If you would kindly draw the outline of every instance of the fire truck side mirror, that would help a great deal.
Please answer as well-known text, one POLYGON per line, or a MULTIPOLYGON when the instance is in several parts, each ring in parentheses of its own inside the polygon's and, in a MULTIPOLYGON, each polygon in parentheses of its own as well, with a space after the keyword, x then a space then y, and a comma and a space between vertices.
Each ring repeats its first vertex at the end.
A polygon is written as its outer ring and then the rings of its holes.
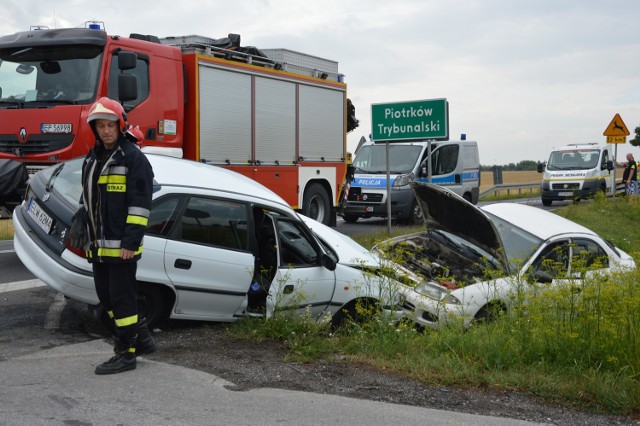
POLYGON ((128 70, 136 68, 137 62, 137 54, 133 52, 127 51, 119 51, 118 54, 118 67, 121 71, 128 70))
POLYGON ((118 74, 118 96, 120 101, 123 102, 133 101, 133 100, 137 99, 137 80, 136 76, 129 74, 118 74))

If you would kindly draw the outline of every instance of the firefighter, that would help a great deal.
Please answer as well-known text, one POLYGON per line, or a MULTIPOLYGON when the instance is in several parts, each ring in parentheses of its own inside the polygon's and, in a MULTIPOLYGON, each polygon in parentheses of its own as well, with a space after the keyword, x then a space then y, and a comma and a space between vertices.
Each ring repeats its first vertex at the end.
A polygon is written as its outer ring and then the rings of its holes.
POLYGON ((84 160, 82 172, 83 191, 81 203, 88 213, 90 246, 87 252, 87 259, 92 265, 96 292, 100 302, 114 323, 116 342, 112 358, 96 367, 95 374, 113 374, 136 369, 136 355, 154 352, 159 348, 150 334, 145 320, 138 315, 136 269, 143 250, 142 242, 151 208, 153 177, 151 165, 137 146, 127 140, 124 133, 127 128, 126 115, 121 104, 103 96, 91 106, 87 120, 95 136, 95 144, 84 160))

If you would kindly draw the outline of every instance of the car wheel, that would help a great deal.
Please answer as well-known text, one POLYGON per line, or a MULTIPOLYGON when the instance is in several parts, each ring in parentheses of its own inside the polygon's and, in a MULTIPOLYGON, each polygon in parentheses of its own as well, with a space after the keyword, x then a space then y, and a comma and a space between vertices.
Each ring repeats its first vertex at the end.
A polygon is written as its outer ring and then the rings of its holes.
POLYGON ((330 199, 326 191, 322 185, 317 183, 312 183, 305 192, 303 200, 302 214, 326 225, 329 225, 331 208, 330 199))
POLYGON ((409 217, 403 221, 408 225, 420 225, 424 223, 423 213, 416 200, 414 200, 411 205, 409 217))
POLYGON ((463 194, 463 198, 470 203, 472 203, 472 197, 470 193, 467 192, 463 194))
POLYGON ((474 322, 479 323, 485 323, 494 321, 498 318, 506 313, 506 307, 503 303, 499 302, 491 302, 483 307, 475 314, 474 322))
POLYGON ((360 324, 373 317, 380 307, 375 300, 367 299, 357 299, 359 300, 354 300, 348 303, 339 309, 339 311, 334 314, 331 321, 331 328, 334 330, 351 322, 354 323, 360 324))
POLYGON ((159 287, 151 285, 143 285, 139 284, 138 291, 138 302, 140 315, 146 318, 151 328, 166 318, 165 301, 164 295, 159 287))
POLYGON ((350 223, 356 223, 359 218, 359 216, 353 215, 344 215, 343 218, 345 222, 350 223))
POLYGON ((552 204, 552 200, 550 199, 542 198, 542 204, 545 206, 550 206, 552 204))
POLYGON ((604 196, 608 195, 607 194, 607 190, 606 185, 601 185, 599 189, 601 194, 604 196))

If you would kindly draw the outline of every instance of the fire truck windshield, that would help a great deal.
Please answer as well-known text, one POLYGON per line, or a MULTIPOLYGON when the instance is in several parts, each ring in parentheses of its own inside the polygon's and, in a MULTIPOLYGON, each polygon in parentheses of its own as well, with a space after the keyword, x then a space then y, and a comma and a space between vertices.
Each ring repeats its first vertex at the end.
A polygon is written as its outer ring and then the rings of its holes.
POLYGON ((98 46, 76 46, 52 46, 40 47, 36 46, 25 48, 0 50, 0 108, 39 106, 58 103, 81 104, 93 102, 97 90, 99 73, 102 61, 102 48, 98 46))

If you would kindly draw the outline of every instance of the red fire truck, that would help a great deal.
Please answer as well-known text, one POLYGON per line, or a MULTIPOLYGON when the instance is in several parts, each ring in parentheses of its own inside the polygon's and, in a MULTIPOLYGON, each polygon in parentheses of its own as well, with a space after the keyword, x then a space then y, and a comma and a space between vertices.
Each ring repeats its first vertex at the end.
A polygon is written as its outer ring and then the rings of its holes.
POLYGON ((41 29, 0 37, 0 201, 5 206, 14 201, 24 186, 28 173, 54 163, 85 155, 95 142, 85 119, 91 104, 102 95, 123 102, 130 124, 138 125, 144 134, 143 149, 226 167, 250 177, 270 188, 303 213, 327 224, 335 224, 335 209, 346 170, 346 134, 358 125, 354 109, 347 97, 347 89, 336 62, 286 49, 261 49, 240 46, 240 35, 214 39, 194 35, 162 38, 132 33, 129 37, 109 36, 100 25, 91 24, 87 28, 41 29))

